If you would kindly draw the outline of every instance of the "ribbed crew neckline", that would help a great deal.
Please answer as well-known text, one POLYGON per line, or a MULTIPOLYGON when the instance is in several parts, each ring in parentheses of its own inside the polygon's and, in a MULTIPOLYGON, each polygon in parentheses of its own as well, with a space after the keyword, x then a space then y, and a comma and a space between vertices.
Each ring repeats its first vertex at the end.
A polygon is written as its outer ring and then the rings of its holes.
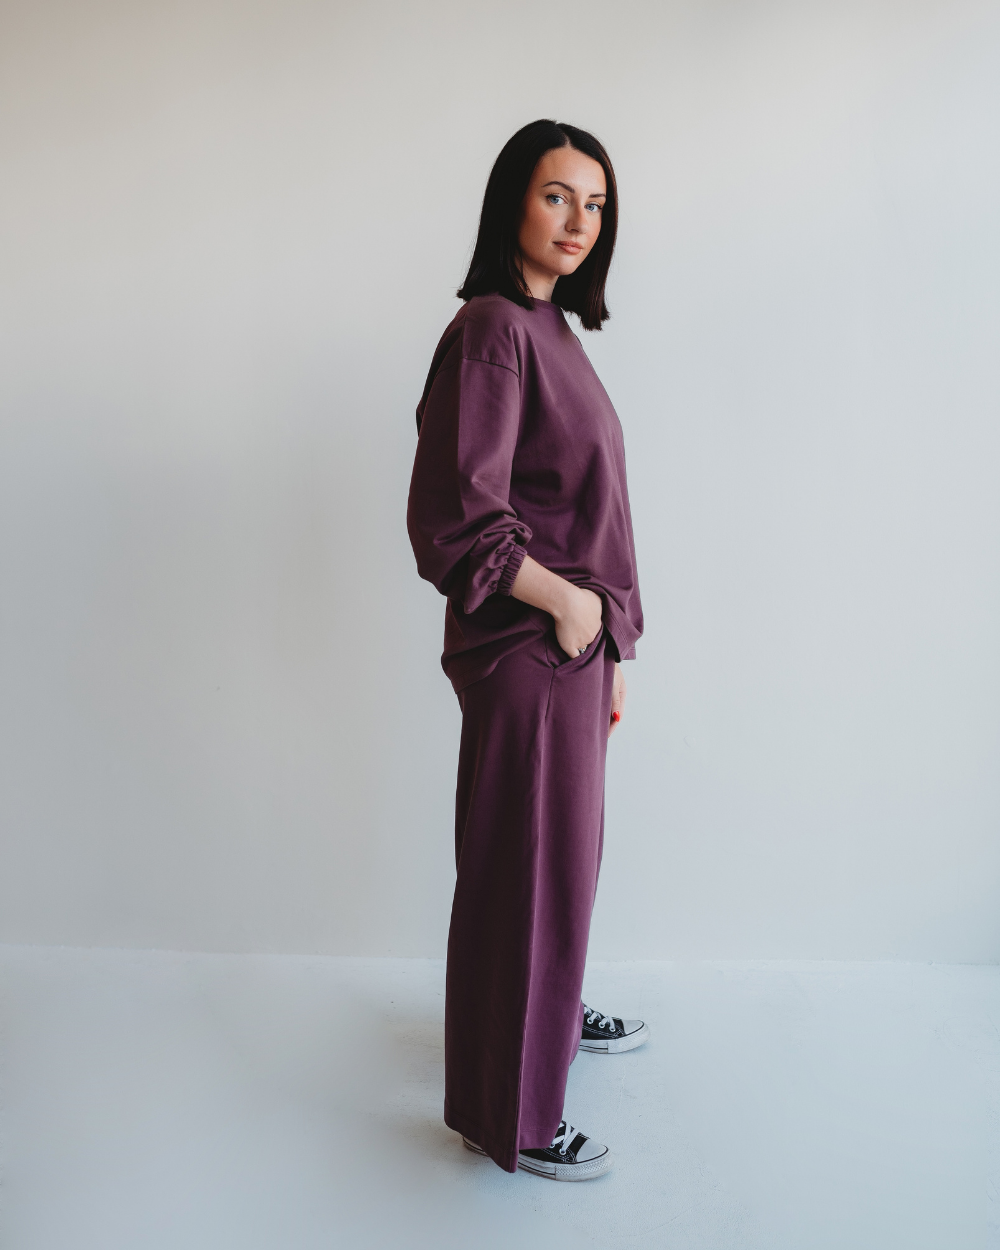
MULTIPOLYGON (((542 309, 546 310, 547 315, 565 315, 565 310, 551 301, 543 301, 532 297, 532 306, 524 311, 531 311, 542 309)), ((493 292, 474 298, 500 298, 523 310, 524 306, 519 304, 498 292, 493 292)))
POLYGON ((536 312, 541 309, 545 309, 545 316, 558 317, 560 320, 565 321, 565 309, 561 309, 560 305, 552 304, 552 300, 539 300, 531 299, 531 311, 536 312))

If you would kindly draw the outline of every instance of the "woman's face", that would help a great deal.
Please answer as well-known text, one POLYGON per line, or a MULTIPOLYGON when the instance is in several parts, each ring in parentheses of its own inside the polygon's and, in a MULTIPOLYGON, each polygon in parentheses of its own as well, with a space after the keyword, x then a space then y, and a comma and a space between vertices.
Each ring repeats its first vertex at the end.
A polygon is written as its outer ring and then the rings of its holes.
POLYGON ((546 152, 536 166, 523 202, 519 239, 522 268, 527 285, 535 298, 550 299, 556 280, 575 271, 588 255, 601 230, 601 216, 606 199, 606 180, 601 164, 569 146, 546 152))

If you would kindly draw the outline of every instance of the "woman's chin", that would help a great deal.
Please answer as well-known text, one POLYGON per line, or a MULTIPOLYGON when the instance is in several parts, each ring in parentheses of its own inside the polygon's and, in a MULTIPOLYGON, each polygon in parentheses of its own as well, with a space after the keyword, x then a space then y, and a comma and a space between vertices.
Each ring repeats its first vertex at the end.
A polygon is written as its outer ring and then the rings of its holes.
POLYGON ((577 255, 561 255, 556 263, 552 264, 551 271, 559 277, 568 276, 574 273, 579 267, 586 255, 582 253, 577 255))

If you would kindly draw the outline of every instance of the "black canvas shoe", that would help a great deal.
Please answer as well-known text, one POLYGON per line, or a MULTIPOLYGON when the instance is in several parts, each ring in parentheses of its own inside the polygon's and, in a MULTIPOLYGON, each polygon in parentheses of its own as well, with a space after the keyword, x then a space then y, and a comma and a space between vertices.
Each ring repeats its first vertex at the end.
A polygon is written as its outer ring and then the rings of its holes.
MULTIPOLYGON (((518 1168, 546 1178, 562 1181, 577 1181, 590 1179, 608 1172, 612 1165, 610 1152, 607 1147, 587 1137, 564 1120, 549 1147, 521 1150, 518 1155, 518 1168)), ((485 1151, 463 1135, 464 1146, 478 1154, 485 1155, 485 1151)))
POLYGON ((630 1050, 643 1044, 648 1040, 650 1033, 647 1025, 641 1020, 626 1020, 604 1016, 598 1011, 591 1009, 584 1004, 584 1016, 581 1041, 579 1049, 599 1053, 618 1053, 630 1050))

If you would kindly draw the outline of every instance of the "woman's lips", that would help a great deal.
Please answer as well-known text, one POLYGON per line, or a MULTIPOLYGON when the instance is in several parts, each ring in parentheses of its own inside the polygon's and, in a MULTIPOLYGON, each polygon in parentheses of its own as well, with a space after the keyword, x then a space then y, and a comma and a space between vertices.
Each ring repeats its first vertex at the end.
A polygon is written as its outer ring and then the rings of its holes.
POLYGON ((555 245, 567 253, 575 255, 582 251, 583 249, 582 245, 568 242, 556 242, 555 245))

